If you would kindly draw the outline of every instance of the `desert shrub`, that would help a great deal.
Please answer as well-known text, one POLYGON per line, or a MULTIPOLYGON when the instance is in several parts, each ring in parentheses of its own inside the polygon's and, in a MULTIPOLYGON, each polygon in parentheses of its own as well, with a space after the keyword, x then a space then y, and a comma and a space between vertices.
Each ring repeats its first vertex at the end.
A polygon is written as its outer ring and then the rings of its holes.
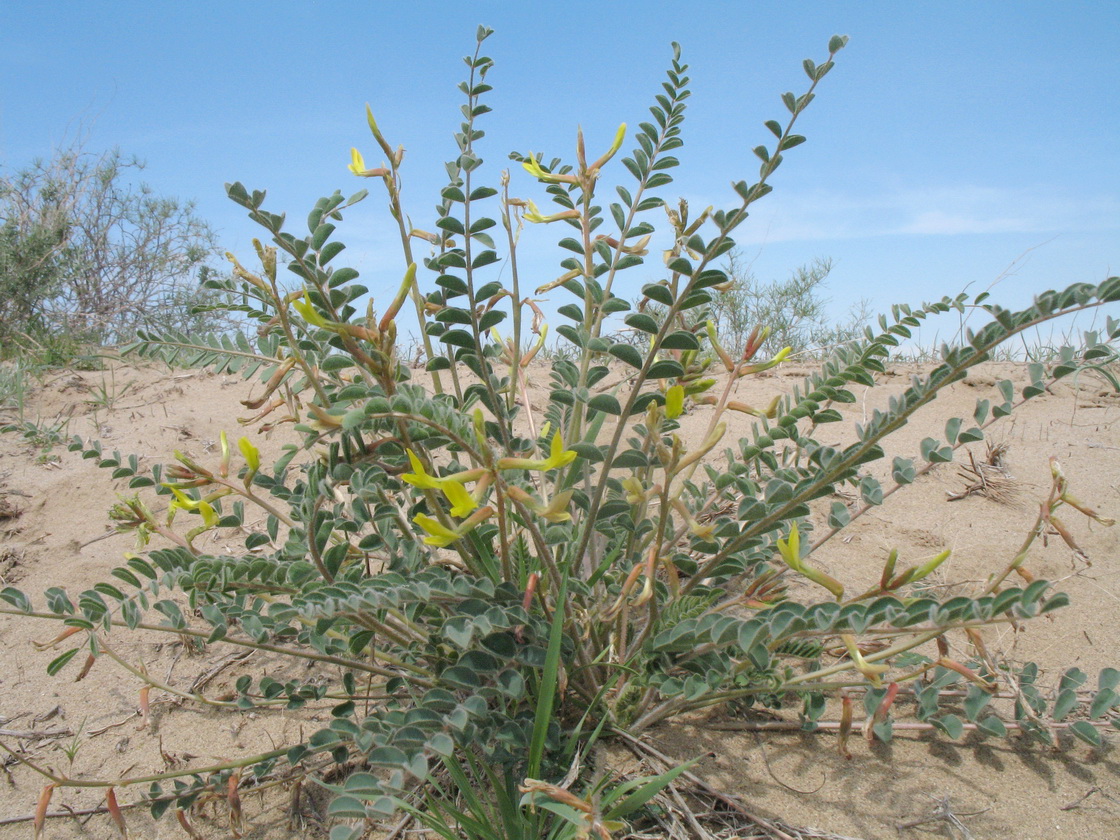
MULTIPOLYGON (((855 518, 909 484, 1057 379, 1093 362, 1077 351, 1051 369, 1032 366, 1029 386, 1017 394, 1008 381, 908 457, 895 457, 886 485, 867 473, 894 432, 1008 338, 1048 319, 1120 299, 1120 277, 1046 293, 1020 313, 964 296, 894 309, 859 339, 836 349, 803 384, 762 412, 732 400, 733 383, 778 365, 789 350, 760 357, 765 324, 732 347, 707 316, 737 229, 789 152, 805 140, 793 130, 847 39, 834 36, 823 64, 806 61, 807 91, 782 95, 786 114, 765 124, 775 139, 754 149, 761 162, 757 180, 734 182, 735 205, 689 218, 662 213, 682 135, 689 79, 675 44, 670 70, 629 155, 616 164, 626 127, 600 155, 577 136, 574 162, 515 152, 519 167, 487 184, 478 148, 490 60, 481 54, 484 27, 468 66, 462 124, 432 230, 412 229, 399 192, 402 158, 368 112, 369 127, 386 163, 370 168, 355 149, 350 169, 384 189, 403 244, 401 289, 379 314, 357 308, 367 294, 333 234, 362 193, 321 198, 297 235, 259 192, 231 183, 227 193, 267 232, 253 267, 234 259, 235 278, 213 281, 259 329, 253 341, 142 332, 136 354, 238 374, 264 384, 248 405, 264 428, 291 422, 303 441, 266 465, 249 435, 204 461, 182 456, 147 471, 133 458, 78 440, 72 448, 169 505, 166 518, 140 495, 122 498, 111 517, 150 546, 75 600, 56 587, 40 608, 18 589, 4 589, 5 611, 67 624, 59 639, 86 637, 49 663, 53 673, 79 655, 122 663, 145 690, 173 691, 115 653, 106 640, 123 631, 166 633, 206 646, 231 645, 333 669, 328 685, 264 668, 239 678, 234 699, 191 694, 187 701, 240 710, 322 709, 331 721, 305 740, 236 761, 103 784, 148 784, 154 813, 175 806, 182 820, 201 795, 220 792, 238 816, 238 790, 309 776, 333 790, 331 838, 360 836, 371 819, 407 809, 444 837, 604 837, 679 773, 607 786, 579 762, 596 738, 637 735, 672 717, 721 704, 799 705, 803 728, 812 731, 842 688, 841 739, 853 729, 853 704, 862 705, 867 733, 888 740, 898 692, 916 698, 916 718, 956 739, 967 730, 998 736, 1013 728, 1048 742, 1059 727, 1095 744, 1119 701, 1117 670, 1101 673, 1097 692, 1079 695, 1085 674, 1067 673, 1056 699, 1043 694, 1032 667, 1000 664, 984 656, 978 629, 1031 619, 1063 605, 1064 597, 1024 568, 1027 551, 1064 506, 1100 518, 1070 494, 1059 470, 1029 540, 968 595, 940 596, 915 588, 948 557, 888 559, 877 584, 856 593, 822 570, 815 556, 855 518), (891 347, 931 315, 972 307, 993 318, 860 426, 849 446, 825 444, 856 386, 875 387, 891 347), (574 350, 551 364, 548 401, 535 404, 526 377, 547 330, 516 271, 521 224, 553 224, 560 230, 560 276, 545 289, 562 297, 554 332, 574 350), (425 370, 419 374, 397 361, 397 318, 410 303, 421 325, 425 370), (248 527, 243 553, 211 555, 196 540, 207 530, 248 527), (640 347, 603 337, 608 318, 619 313, 647 339, 640 347), (644 277, 643 298, 662 307, 634 312, 619 288, 624 277, 644 277), (669 218, 664 264, 644 262, 658 219, 669 218), (747 438, 726 440, 728 412, 748 412, 758 421, 747 438), (687 446, 677 431, 688 411, 705 426, 698 445, 687 446), (971 662, 949 657, 949 636, 973 642, 971 662), (1014 686, 1014 709, 993 711, 990 700, 1014 686), (854 510, 829 495, 846 485, 861 498, 854 510), (793 578, 812 584, 800 601, 788 594, 793 578), (524 196, 540 191, 554 203, 548 212, 524 196), (248 528, 250 509, 264 511, 266 525, 248 528), (812 533, 813 509, 824 513, 824 531, 812 533), (1085 715, 1064 720, 1083 701, 1085 715)), ((42 767, 52 787, 70 780, 42 767)))
POLYGON ((201 287, 218 252, 213 229, 196 215, 193 204, 156 194, 148 185, 132 183, 132 176, 142 170, 144 164, 115 150, 97 156, 75 145, 17 171, 0 174, 0 343, 9 355, 16 347, 53 363, 65 362, 80 352, 82 346, 132 341, 138 328, 213 330, 225 320, 193 309, 214 302, 215 293, 201 287))
POLYGON ((744 346, 752 330, 759 325, 766 325, 770 331, 758 351, 764 355, 773 355, 789 346, 792 355, 820 356, 863 335, 864 328, 870 319, 866 302, 855 305, 840 321, 830 317, 827 311, 828 300, 822 296, 832 265, 831 259, 819 258, 797 268, 785 279, 766 282, 756 277, 738 248, 728 253, 725 270, 729 278, 728 288, 714 295, 710 307, 710 315, 722 340, 732 347, 744 346))

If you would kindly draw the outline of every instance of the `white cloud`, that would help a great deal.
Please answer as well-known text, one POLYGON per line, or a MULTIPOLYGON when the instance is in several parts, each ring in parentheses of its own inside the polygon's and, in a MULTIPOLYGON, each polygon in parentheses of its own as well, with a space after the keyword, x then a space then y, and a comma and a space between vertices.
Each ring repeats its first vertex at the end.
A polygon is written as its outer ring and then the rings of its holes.
POLYGON ((757 244, 801 240, 829 240, 891 236, 935 236, 1020 233, 1070 233, 1120 229, 1120 201, 1112 197, 1064 195, 1037 190, 960 186, 884 190, 859 197, 826 191, 776 193, 759 204, 753 214, 755 224, 741 230, 738 240, 757 244))

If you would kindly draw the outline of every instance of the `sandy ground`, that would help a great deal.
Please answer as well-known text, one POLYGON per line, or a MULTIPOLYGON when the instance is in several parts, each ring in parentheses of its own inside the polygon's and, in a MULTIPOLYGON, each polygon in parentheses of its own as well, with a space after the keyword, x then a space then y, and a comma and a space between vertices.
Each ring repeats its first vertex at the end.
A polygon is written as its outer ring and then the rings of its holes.
MULTIPOLYGON (((852 759, 840 758, 834 734, 756 733, 735 728, 743 722, 723 711, 654 731, 661 750, 681 760, 705 754, 697 772, 727 792, 742 795, 757 813, 835 836, 862 838, 966 837, 944 821, 898 828, 929 815, 943 798, 974 838, 1120 838, 1120 757, 1113 737, 1099 750, 1063 737, 1053 750, 1015 738, 999 741, 898 732, 890 745, 852 738, 852 759)), ((936 584, 977 582, 1008 561, 1032 524, 1050 483, 1049 458, 1056 456, 1077 495, 1107 516, 1120 517, 1120 400, 1101 380, 1088 376, 1062 383, 989 431, 989 440, 1007 446, 1006 465, 1013 479, 1002 501, 976 495, 952 503, 947 496, 966 487, 958 464, 942 465, 864 516, 813 557, 852 588, 876 579, 888 550, 898 548, 903 562, 954 549, 936 584)), ((285 744, 316 726, 310 713, 216 711, 182 703, 154 689, 146 726, 138 715, 141 681, 103 659, 77 684, 78 659, 52 679, 45 666, 66 647, 36 649, 58 632, 57 624, 0 616, 0 728, 7 746, 74 778, 119 778, 205 765, 285 744)), ((131 537, 113 534, 106 514, 125 484, 59 444, 46 453, 14 434, 0 435, 0 584, 19 587, 41 603, 44 588, 61 585, 75 593, 103 579, 133 546, 131 537)), ((167 460, 175 448, 201 458, 212 458, 221 429, 234 433, 249 386, 238 378, 114 364, 114 370, 52 375, 33 393, 28 412, 49 424, 68 417, 67 434, 100 437, 107 451, 139 454, 146 465, 167 460)), ((1037 660, 1048 686, 1068 667, 1081 667, 1094 683, 1100 667, 1120 665, 1120 528, 1106 528, 1071 513, 1063 517, 1089 558, 1077 557, 1056 537, 1032 550, 1028 565, 1037 576, 1059 581, 1073 605, 1035 624, 987 636, 991 650, 1014 661, 1037 660)), ((114 651, 182 690, 223 664, 207 688, 216 697, 242 673, 276 666, 260 657, 229 663, 218 645, 198 656, 167 640, 117 633, 114 651)), ((994 383, 1005 376, 1023 384, 1025 372, 1016 365, 988 365, 957 385, 892 441, 893 454, 916 455, 921 438, 940 433, 948 416, 971 416, 976 399, 995 396, 994 383)), ((246 838, 325 837, 321 823, 290 829, 287 792, 246 798, 246 838)), ((32 814, 44 780, 4 753, 0 793, 0 821, 32 814)), ((50 819, 46 837, 118 837, 107 816, 50 819)), ((739 399, 757 404, 799 381, 805 370, 791 366, 741 385, 739 399)), ((142 808, 125 811, 133 837, 186 837, 171 816, 153 823, 142 808)), ((213 808, 191 817, 202 837, 231 837, 225 809, 213 808)), ((51 809, 96 807, 104 791, 69 789, 56 792, 51 809)), ((858 422, 887 397, 859 389, 848 416, 858 422)), ((916 369, 899 367, 884 378, 890 392, 902 389, 916 369)), ((0 823, 0 839, 31 836, 31 823, 0 823)), ((238 534, 221 534, 211 549, 236 551, 238 534)), ((279 432, 270 440, 258 439, 267 460, 285 441, 279 432)), ((697 408, 685 428, 704 429, 707 409, 697 408)), ((142 785, 118 790, 122 805, 138 799, 142 785)), ((304 795, 299 808, 312 816, 321 804, 304 795)), ((850 439, 850 424, 837 424, 834 443, 850 439)), ((725 439, 731 442, 746 430, 746 420, 725 439)), ((969 447, 979 459, 986 454, 984 442, 969 447)), ((547 382, 543 368, 533 382, 547 382)))

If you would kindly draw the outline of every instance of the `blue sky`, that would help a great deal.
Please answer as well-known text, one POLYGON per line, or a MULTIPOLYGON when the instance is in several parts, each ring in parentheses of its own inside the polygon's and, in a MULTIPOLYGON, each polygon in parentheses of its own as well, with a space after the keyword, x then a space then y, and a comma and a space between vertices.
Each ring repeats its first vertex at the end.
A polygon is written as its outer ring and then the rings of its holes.
MULTIPOLYGON (((481 152, 494 181, 513 149, 572 157, 576 125, 582 124, 590 149, 608 145, 617 123, 646 120, 676 39, 690 68, 692 95, 675 182, 664 195, 687 197, 693 207, 734 204, 729 182, 758 174, 752 147, 771 138, 761 122, 784 114, 780 93, 805 89, 801 59, 823 60, 831 34, 852 38, 798 126, 809 142, 791 152, 738 238, 758 277, 778 278, 818 256, 835 260, 828 290, 835 315, 863 297, 876 308, 987 287, 1011 269, 997 287, 998 299, 1020 306, 1044 288, 1101 280, 1120 271, 1120 2, 738 2, 716 3, 618 2, 540 4, 481 2, 117 2, 0 3, 0 165, 14 169, 84 131, 90 151, 117 146, 148 161, 144 179, 161 193, 193 199, 229 248, 248 259, 256 229, 224 195, 225 181, 269 191, 268 208, 287 211, 296 232, 317 196, 368 186, 346 172, 351 145, 363 149, 371 166, 379 161, 362 110, 370 102, 389 141, 406 147, 404 201, 416 227, 430 227, 459 115, 458 83, 479 22, 496 30, 485 50, 495 60, 481 152)), ((381 196, 375 192, 338 231, 350 247, 339 259, 359 269, 378 300, 385 300, 400 278, 400 258, 381 196)), ((560 256, 551 251, 527 265, 543 284, 560 256)), ((514 172, 514 194, 541 199, 543 192, 520 170, 514 172)), ((658 274, 655 258, 632 275, 633 292, 658 274)), ((547 246, 552 229, 525 237, 526 246, 547 246)))

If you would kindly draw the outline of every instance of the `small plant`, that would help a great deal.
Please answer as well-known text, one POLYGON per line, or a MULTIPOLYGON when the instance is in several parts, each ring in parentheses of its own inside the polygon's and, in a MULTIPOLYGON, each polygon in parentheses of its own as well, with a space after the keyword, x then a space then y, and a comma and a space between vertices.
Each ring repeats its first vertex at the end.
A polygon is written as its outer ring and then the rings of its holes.
MULTIPOLYGON (((975 592, 949 597, 917 589, 949 557, 888 558, 876 585, 854 592, 816 561, 833 536, 958 451, 1085 360, 1076 354, 1050 370, 1034 365, 1025 390, 1006 382, 909 457, 895 457, 885 485, 866 473, 895 431, 1007 340, 1050 319, 1120 300, 1120 277, 1046 293, 1019 313, 967 295, 893 309, 857 339, 832 350, 803 384, 761 409, 733 400, 734 383, 777 366, 791 349, 765 356, 766 324, 729 338, 710 317, 717 294, 732 282, 720 265, 735 246, 733 235, 789 153, 806 140, 794 128, 847 39, 834 36, 822 63, 805 60, 806 91, 782 95, 785 114, 764 124, 774 139, 756 147, 758 177, 733 183, 734 206, 691 213, 664 198, 681 146, 689 79, 677 45, 649 121, 597 144, 577 133, 571 161, 521 151, 510 156, 520 165, 486 184, 479 143, 491 62, 480 50, 490 31, 481 27, 464 83, 463 119, 433 225, 413 228, 400 192, 404 150, 391 146, 369 110, 367 123, 384 162, 370 167, 355 149, 349 169, 385 190, 402 245, 399 292, 376 314, 335 236, 345 214, 366 192, 320 199, 299 235, 265 205, 266 194, 231 183, 227 193, 268 233, 252 269, 233 256, 234 278, 210 280, 257 329, 255 337, 143 333, 131 353, 241 375, 264 385, 247 406, 260 430, 291 424, 302 440, 267 465, 249 434, 201 460, 177 452, 172 462, 142 471, 136 458, 76 439, 72 446, 138 491, 113 507, 111 518, 147 548, 75 600, 59 587, 47 590, 45 609, 12 587, 2 591, 6 611, 64 623, 57 644, 80 634, 88 644, 63 651, 48 667, 55 673, 85 649, 88 668, 107 658, 127 670, 142 695, 161 690, 217 709, 316 710, 331 720, 307 738, 254 756, 145 777, 100 780, 107 787, 146 783, 154 814, 173 806, 182 820, 201 796, 228 802, 232 821, 240 819, 240 789, 310 778, 333 790, 331 840, 363 835, 371 821, 404 809, 444 837, 608 837, 678 773, 614 785, 582 759, 602 737, 633 737, 677 716, 723 704, 800 705, 803 729, 825 728, 826 699, 839 699, 842 749, 863 707, 866 735, 889 741, 898 696, 914 698, 918 723, 957 739, 967 730, 998 737, 1013 729, 1047 742, 1061 729, 1096 745, 1120 702, 1120 672, 1107 669, 1089 694, 1084 674, 1071 669, 1053 700, 1037 684, 1037 668, 1009 666, 987 657, 978 629, 1030 620, 1062 606, 1066 598, 1026 569, 1031 542, 1054 527, 1060 507, 1106 521, 1072 494, 1058 467, 1034 532, 975 592), (117 652, 115 633, 140 630, 274 654, 335 669, 332 683, 255 672, 239 677, 233 700, 167 686, 117 652), (856 385, 874 388, 890 350, 930 316, 956 310, 990 315, 991 323, 943 350, 940 363, 863 423, 849 446, 826 443, 856 385), (525 223, 556 226, 561 251, 557 277, 532 293, 518 271, 519 232, 525 223), (266 516, 237 557, 207 553, 197 537, 214 529, 246 528, 248 508, 266 516), (421 328, 422 373, 398 359, 398 318, 410 305, 421 328), (552 354, 547 402, 536 403, 526 380, 550 330, 566 350, 552 354), (727 440, 729 412, 756 420, 749 437, 727 440), (559 294, 559 322, 548 327, 534 297, 559 294), (613 316, 644 337, 638 345, 608 338, 613 316), (689 410, 705 428, 694 447, 677 434, 689 410), (976 655, 967 662, 949 656, 948 637, 961 638, 976 655), (628 276, 644 280, 637 308, 621 292, 628 276), (855 510, 829 497, 841 487, 859 495, 855 510), (789 595, 794 578, 810 585, 800 601, 789 595), (1014 708, 993 712, 992 701, 1009 695, 1014 708), (152 492, 167 503, 167 515, 153 513, 152 492), (617 162, 628 134, 636 145, 617 162)), ((41 767, 51 790, 72 780, 41 767)), ((1120 323, 1108 319, 1107 342, 1120 336, 1120 323)))
POLYGON ((115 376, 116 371, 115 367, 110 367, 108 380, 102 375, 100 384, 93 386, 90 398, 85 401, 95 412, 101 410, 111 411, 116 405, 119 399, 126 395, 136 382, 130 381, 118 386, 115 376))
POLYGON ((58 418, 52 422, 39 419, 35 421, 25 420, 21 422, 8 424, 0 427, 0 432, 13 433, 20 435, 27 443, 39 449, 42 455, 49 455, 54 447, 67 442, 67 431, 69 424, 69 418, 58 418))
POLYGON ((68 763, 68 773, 73 776, 73 765, 81 749, 85 742, 85 737, 86 719, 84 719, 74 734, 67 742, 58 744, 58 748, 63 752, 67 759, 68 763))
POLYGON ((0 362, 0 415, 7 415, 19 420, 24 418, 25 409, 31 385, 30 381, 32 377, 30 366, 22 360, 14 360, 6 362, 0 362))

